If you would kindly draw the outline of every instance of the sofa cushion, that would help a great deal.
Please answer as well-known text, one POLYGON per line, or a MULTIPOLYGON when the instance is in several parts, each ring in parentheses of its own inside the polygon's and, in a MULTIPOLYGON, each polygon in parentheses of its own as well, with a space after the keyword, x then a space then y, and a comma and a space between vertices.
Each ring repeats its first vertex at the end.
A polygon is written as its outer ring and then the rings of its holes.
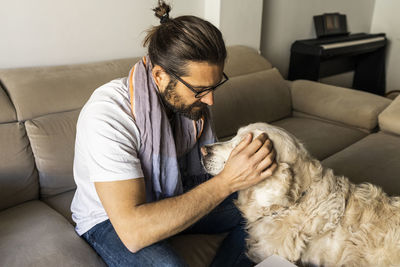
POLYGON ((400 137, 398 136, 380 132, 375 134, 372 134, 323 161, 323 165, 327 167, 332 168, 337 175, 344 175, 349 178, 352 182, 356 183, 369 182, 383 187, 386 193, 393 195, 400 195, 400 137))
POLYGON ((23 123, 12 123, 0 124, 0 210, 13 206, 26 201, 38 198, 39 192, 38 176, 34 165, 34 161, 31 149, 23 123))
POLYGON ((380 96, 356 90, 339 87, 306 80, 298 80, 293 82, 291 88, 293 108, 295 110, 327 119, 370 130, 376 127, 378 122, 378 114, 390 104, 391 100, 380 96))
POLYGON ((289 88, 277 69, 272 69, 234 77, 232 78, 219 89, 215 91, 215 103, 211 108, 215 129, 218 137, 223 138, 235 134, 239 127, 252 123, 261 121, 268 122, 274 121, 291 115, 291 104, 289 88))
POLYGON ((52 196, 40 199, 52 208, 58 212, 68 220, 71 224, 75 226, 76 225, 74 221, 72 220, 71 203, 76 190, 71 190, 66 192, 52 196))
POLYGON ((74 147, 76 131, 76 124, 80 110, 65 112, 48 115, 31 120, 25 122, 28 135, 32 148, 39 174, 40 188, 41 197, 47 197, 71 190, 76 188, 73 178, 73 169, 74 147))
POLYGON ((392 133, 399 135, 400 135, 400 96, 398 96, 378 117, 379 121, 379 125, 382 130, 387 132, 392 133))
POLYGON ((140 59, 137 58, 124 59, 86 64, 77 64, 64 66, 23 68, 3 70, 0 70, 0 79, 8 92, 16 109, 18 120, 23 121, 47 114, 81 108, 96 88, 114 79, 127 76, 131 67, 140 59))
POLYGON ((0 81, 0 109, 1 107, 0 116, 0 123, 5 123, 9 122, 16 121, 16 114, 14 108, 9 99, 6 93, 3 89, 0 81))
POLYGON ((0 266, 18 267, 21 266, 106 266, 100 258, 88 244, 80 237, 76 233, 72 225, 59 214, 41 201, 31 201, 0 212, 0 266))
POLYGON ((216 254, 217 250, 226 236, 226 234, 205 235, 203 234, 193 234, 189 235, 181 235, 175 236, 170 239, 170 243, 175 249, 184 259, 187 264, 191 267, 199 267, 210 266, 211 263, 216 254))
MULTIPOLYGON (((226 236, 226 234, 208 235, 196 234, 198 235, 178 235, 171 238, 170 243, 191 267, 196 267, 209 266, 218 248, 223 240, 226 236)), ((57 195, 42 199, 48 205, 60 213, 73 225, 75 225, 71 217, 70 205, 75 192, 74 190, 57 195)))
POLYGON ((271 69, 272 65, 254 49, 249 47, 237 45, 238 46, 233 46, 227 47, 227 58, 224 70, 226 74, 230 77, 238 76, 269 69, 271 69))
POLYGON ((317 159, 321 160, 339 151, 365 137, 367 133, 354 128, 327 122, 315 119, 296 117, 292 117, 271 123, 274 125, 284 128, 303 142, 310 153, 317 159))

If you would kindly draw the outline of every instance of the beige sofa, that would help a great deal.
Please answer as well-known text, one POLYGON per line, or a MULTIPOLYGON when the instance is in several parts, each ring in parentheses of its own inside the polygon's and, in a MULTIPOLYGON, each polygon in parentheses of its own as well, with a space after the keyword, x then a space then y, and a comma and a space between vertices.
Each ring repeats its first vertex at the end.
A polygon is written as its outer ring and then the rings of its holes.
MULTIPOLYGON (((51 67, 42 67, 0 70, 0 266, 105 266, 103 262, 90 246, 75 233, 70 210, 70 205, 75 188, 72 172, 76 120, 81 108, 95 88, 115 78, 124 77, 138 58, 131 58, 97 63, 51 67)), ((376 95, 307 81, 286 82, 272 65, 252 49, 241 46, 228 47, 228 59, 225 70, 231 80, 215 92, 215 105, 212 110, 216 130, 220 139, 225 139, 235 134, 238 127, 252 122, 263 121, 283 127, 297 136, 304 142, 313 155, 337 172, 345 174, 356 182, 367 180, 382 186, 390 194, 400 194, 400 97, 393 101, 376 95)), ((170 241, 192 266, 207 266, 224 235, 179 236, 170 241)))

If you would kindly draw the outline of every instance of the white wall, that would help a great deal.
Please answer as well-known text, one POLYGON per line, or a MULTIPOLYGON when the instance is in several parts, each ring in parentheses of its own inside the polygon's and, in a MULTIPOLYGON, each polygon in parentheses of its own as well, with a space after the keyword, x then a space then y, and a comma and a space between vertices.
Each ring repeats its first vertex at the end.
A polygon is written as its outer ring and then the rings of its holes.
MULTIPOLYGON (((61 1, 49 0, 0 0, 0 68, 7 68, 29 66, 55 65, 96 61, 142 55, 145 51, 141 44, 145 36, 145 30, 159 22, 151 10, 156 5, 157 1, 149 0, 65 0, 61 1)), ((203 17, 204 12, 204 0, 170 0, 172 7, 171 17, 187 14, 203 17)))
POLYGON ((221 7, 221 0, 204 0, 204 18, 210 22, 215 26, 218 28, 220 27, 221 7))
POLYGON ((399 16, 400 8, 400 0, 376 0, 376 3, 372 22, 371 31, 376 32, 385 32, 389 41, 387 52, 386 63, 387 68, 386 69, 387 78, 386 91, 396 90, 400 90, 400 77, 399 73, 400 67, 400 14, 399 16))
POLYGON ((220 22, 219 26, 224 36, 225 41, 227 45, 232 45, 239 44, 248 46, 260 51, 262 19, 262 14, 263 0, 221 0, 221 8, 220 22))
POLYGON ((347 15, 347 22, 349 31, 353 33, 362 32, 370 32, 375 0, 300 0, 264 0, 262 29, 261 46, 261 52, 274 66, 278 68, 284 77, 287 77, 290 57, 290 48, 292 43, 296 40, 303 39, 316 38, 313 21, 313 16, 325 13, 339 12, 347 15))
MULTIPOLYGON (((152 8, 157 5, 157 0, 56 0, 0 0, 0 68, 9 68, 31 66, 57 65, 89 62, 144 55, 145 50, 142 46, 142 42, 148 29, 153 25, 158 25, 159 21, 153 14, 152 8)), ((262 0, 254 0, 250 2, 242 0, 167 0, 172 6, 171 18, 183 15, 193 15, 208 19, 218 27, 222 32, 227 45, 240 44, 251 46, 258 50, 260 45, 261 31, 262 0)))

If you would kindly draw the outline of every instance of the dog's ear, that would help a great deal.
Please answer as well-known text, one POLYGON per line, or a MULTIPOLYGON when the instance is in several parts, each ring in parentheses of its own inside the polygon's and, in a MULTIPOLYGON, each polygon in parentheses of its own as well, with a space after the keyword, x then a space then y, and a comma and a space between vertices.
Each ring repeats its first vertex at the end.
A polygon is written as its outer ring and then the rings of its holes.
POLYGON ((322 177, 323 168, 320 162, 309 155, 307 154, 303 154, 298 156, 298 158, 296 162, 292 165, 292 169, 295 177, 296 183, 303 185, 308 185, 310 184, 312 180, 322 177))

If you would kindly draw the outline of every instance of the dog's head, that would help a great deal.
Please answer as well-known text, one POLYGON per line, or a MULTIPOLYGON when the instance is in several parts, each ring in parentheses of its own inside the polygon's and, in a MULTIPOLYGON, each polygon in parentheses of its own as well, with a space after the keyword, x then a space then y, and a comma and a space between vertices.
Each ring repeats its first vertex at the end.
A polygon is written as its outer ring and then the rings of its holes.
POLYGON ((269 138, 273 143, 274 148, 276 152, 276 159, 277 163, 286 163, 291 165, 295 163, 299 156, 307 156, 308 153, 303 146, 295 137, 279 127, 273 126, 266 123, 254 123, 239 129, 237 135, 230 140, 225 142, 220 142, 202 147, 202 152, 203 156, 202 161, 203 165, 208 173, 215 175, 222 171, 227 160, 232 151, 241 141, 247 134, 252 133, 253 139, 263 133, 267 134, 269 138))
MULTIPOLYGON (((252 133, 254 139, 262 133, 266 133, 271 141, 276 152, 276 160, 278 167, 271 176, 262 182, 246 190, 242 190, 239 195, 238 205, 241 210, 240 204, 253 202, 266 207, 276 204, 283 206, 289 205, 298 199, 303 191, 307 189, 314 177, 318 177, 322 169, 320 163, 312 158, 299 140, 289 133, 281 128, 264 123, 256 123, 240 128, 236 136, 228 141, 207 145, 202 148, 202 163, 208 173, 215 175, 219 174, 223 169, 232 151, 248 133, 252 133)), ((253 216, 249 214, 245 214, 248 220, 252 217, 257 218, 258 215, 253 216)))

